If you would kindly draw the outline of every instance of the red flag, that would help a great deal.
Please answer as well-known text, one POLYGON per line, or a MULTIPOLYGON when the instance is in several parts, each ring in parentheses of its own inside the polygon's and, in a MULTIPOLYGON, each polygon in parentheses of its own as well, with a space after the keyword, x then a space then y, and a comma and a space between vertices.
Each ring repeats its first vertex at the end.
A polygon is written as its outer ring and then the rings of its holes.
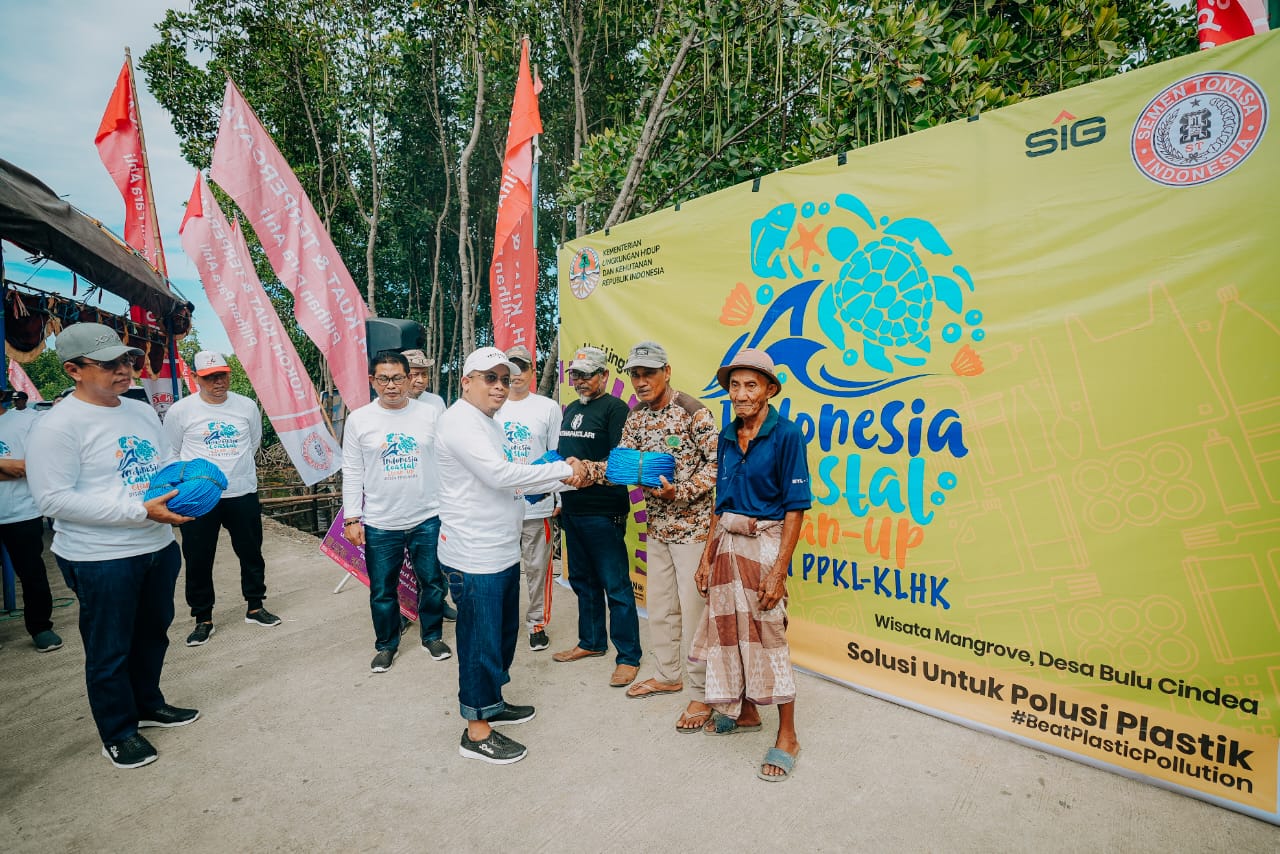
POLYGON ((164 273, 160 239, 153 226, 152 205, 146 175, 146 162, 131 81, 130 63, 125 61, 95 137, 100 157, 124 199, 126 210, 124 236, 126 243, 140 251, 153 266, 164 273))
POLYGON ((330 237, 297 178, 233 82, 227 81, 218 135, 213 150, 211 177, 233 198, 250 221, 278 277, 295 298, 294 311, 300 327, 315 342, 327 360, 335 382, 347 406, 352 409, 369 402, 366 344, 367 308, 330 237))
POLYGON ((509 123, 503 175, 500 188, 493 259, 490 270, 491 304, 495 345, 504 350, 521 343, 536 354, 535 315, 538 268, 533 236, 533 198, 532 194, 533 138, 542 132, 535 87, 530 74, 528 40, 523 43, 513 106, 509 123))
POLYGON ((1257 34, 1268 30, 1268 14, 1265 0, 1197 0, 1198 16, 1197 20, 1200 48, 1205 49, 1257 34))
POLYGON ((27 392, 29 401, 38 402, 44 400, 39 391, 19 363, 13 360, 8 361, 8 377, 10 386, 17 391, 27 392))

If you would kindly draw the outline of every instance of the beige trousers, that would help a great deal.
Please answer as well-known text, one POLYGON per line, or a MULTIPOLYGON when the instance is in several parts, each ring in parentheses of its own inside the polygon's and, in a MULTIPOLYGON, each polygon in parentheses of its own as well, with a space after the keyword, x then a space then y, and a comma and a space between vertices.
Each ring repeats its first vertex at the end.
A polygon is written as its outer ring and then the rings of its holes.
POLYGON ((691 642, 703 615, 705 603, 697 590, 694 577, 705 547, 705 542, 683 543, 662 543, 650 537, 647 542, 646 608, 648 613, 649 649, 655 664, 655 679, 664 682, 684 682, 692 691, 692 699, 701 701, 705 693, 705 664, 688 662, 688 655, 691 642))

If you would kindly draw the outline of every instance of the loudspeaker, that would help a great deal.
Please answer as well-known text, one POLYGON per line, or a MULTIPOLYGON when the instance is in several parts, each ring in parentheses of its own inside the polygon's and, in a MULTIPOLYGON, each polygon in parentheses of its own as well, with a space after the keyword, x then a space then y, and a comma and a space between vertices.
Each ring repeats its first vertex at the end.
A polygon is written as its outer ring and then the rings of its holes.
POLYGON ((389 318, 371 318, 366 321, 366 335, 368 355, 370 359, 379 352, 386 350, 402 351, 409 349, 423 349, 425 334, 421 324, 412 320, 389 318))

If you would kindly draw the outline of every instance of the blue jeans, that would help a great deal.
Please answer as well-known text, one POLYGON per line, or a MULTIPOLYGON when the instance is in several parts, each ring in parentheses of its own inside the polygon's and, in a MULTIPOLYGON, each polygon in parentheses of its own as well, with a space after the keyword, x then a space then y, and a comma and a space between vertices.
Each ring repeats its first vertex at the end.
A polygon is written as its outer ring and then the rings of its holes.
POLYGON ((366 567, 370 583, 370 604, 377 651, 396 650, 399 643, 401 624, 398 594, 400 572, 407 550, 417 581, 419 590, 418 607, 422 642, 441 639, 445 588, 437 556, 437 550, 440 522, 437 515, 405 530, 386 530, 364 525, 366 567))
POLYGON ((442 565, 458 614, 455 630, 459 678, 459 714, 466 720, 485 720, 506 709, 501 689, 510 681, 509 673, 522 623, 520 604, 520 564, 516 563, 500 572, 489 574, 469 573, 442 565))
POLYGON ((600 652, 607 650, 610 637, 617 651, 616 664, 639 666, 642 657, 636 601, 630 579, 625 541, 625 516, 580 515, 562 514, 561 521, 565 531, 570 585, 578 599, 578 646, 585 650, 600 652), (607 598, 610 630, 606 636, 605 608, 607 598))
POLYGON ((126 558, 97 561, 70 561, 55 555, 67 586, 76 594, 79 602, 79 628, 85 651, 85 671, 88 700, 102 742, 110 745, 136 734, 139 715, 166 705, 159 683, 168 643, 167 631, 174 617, 174 594, 181 563, 179 545, 174 542, 155 552, 126 558))

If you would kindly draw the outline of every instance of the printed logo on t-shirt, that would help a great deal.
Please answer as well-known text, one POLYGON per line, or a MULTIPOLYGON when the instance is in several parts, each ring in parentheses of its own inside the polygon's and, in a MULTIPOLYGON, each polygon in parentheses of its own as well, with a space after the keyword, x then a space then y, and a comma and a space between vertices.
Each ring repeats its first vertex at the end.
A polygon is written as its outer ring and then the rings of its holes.
POLYGON ((416 475, 419 461, 419 445, 416 439, 410 435, 399 433, 387 433, 381 449, 380 458, 383 464, 384 476, 387 480, 410 478, 416 475))
POLYGON ((0 439, 0 457, 9 458, 12 454, 10 447, 4 442, 0 439))
POLYGON ((117 461, 117 471, 126 487, 131 498, 140 498, 146 492, 151 479, 160 467, 156 462, 157 451, 154 445, 149 441, 136 436, 125 436, 118 439, 118 449, 115 454, 117 461))
POLYGON ((234 425, 219 421, 209 421, 206 425, 203 441, 210 455, 214 457, 225 457, 234 456, 237 451, 239 432, 234 425))
POLYGON ((528 425, 513 421, 505 421, 504 426, 505 441, 504 448, 507 459, 512 462, 527 462, 532 455, 532 432, 528 425))

